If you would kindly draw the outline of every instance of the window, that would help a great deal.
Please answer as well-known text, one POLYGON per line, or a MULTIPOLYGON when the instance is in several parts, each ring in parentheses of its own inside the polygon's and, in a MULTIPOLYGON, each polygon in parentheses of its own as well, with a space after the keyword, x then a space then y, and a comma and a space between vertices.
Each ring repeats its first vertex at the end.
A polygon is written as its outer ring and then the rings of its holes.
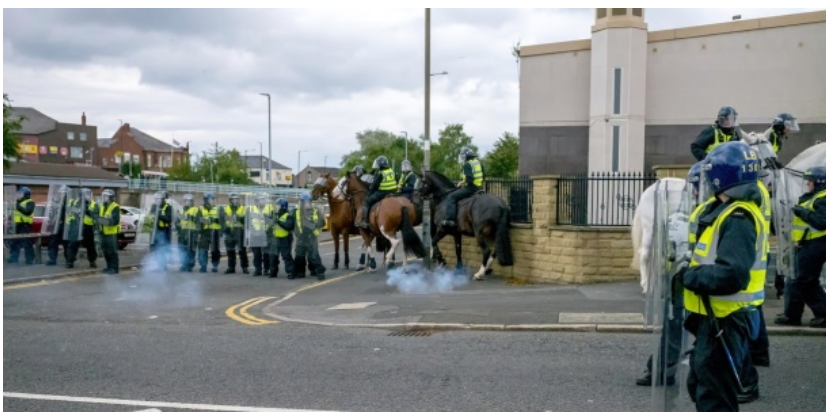
POLYGON ((614 68, 614 90, 613 113, 615 115, 621 114, 621 94, 622 86, 621 82, 622 76, 622 68, 614 68))
POLYGON ((605 8, 597 8, 597 18, 605 18, 607 15, 607 9, 605 8))
POLYGON ((75 140, 74 132, 70 132, 72 131, 68 132, 67 133, 67 140, 75 140))
POLYGON ((82 141, 87 141, 87 134, 84 132, 80 132, 79 135, 79 140, 82 141))
POLYGON ((113 159, 115 164, 121 164, 121 155, 116 154, 113 159))
POLYGON ((612 15, 615 16, 622 16, 627 15, 627 9, 625 8, 612 8, 612 15))
POLYGON ((250 170, 250 177, 260 177, 260 170, 250 170))
POLYGON ((616 125, 613 128, 613 136, 612 159, 612 171, 617 172, 619 168, 619 155, 620 133, 620 126, 616 125))
POLYGON ((140 159, 139 155, 136 154, 132 156, 132 162, 135 164, 140 164, 140 159))
POLYGON ((70 146, 70 157, 75 158, 83 158, 83 147, 76 146, 72 146, 71 148, 70 146))
POLYGON ((152 166, 152 155, 150 154, 146 154, 147 158, 146 162, 147 164, 147 168, 151 168, 152 166))
POLYGON ((642 17, 642 8, 632 8, 632 14, 633 16, 642 17))

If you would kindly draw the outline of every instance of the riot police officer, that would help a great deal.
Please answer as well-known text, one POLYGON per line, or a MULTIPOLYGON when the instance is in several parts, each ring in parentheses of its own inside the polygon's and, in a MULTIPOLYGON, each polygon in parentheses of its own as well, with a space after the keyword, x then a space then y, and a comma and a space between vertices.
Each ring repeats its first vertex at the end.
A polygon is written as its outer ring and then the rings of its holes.
MULTIPOLYGON (((800 131, 800 129, 796 118, 788 113, 779 113, 772 121, 771 127, 763 136, 771 143, 775 154, 779 154, 783 146, 783 140, 788 138, 791 133, 795 133, 800 131)), ((783 167, 779 162, 775 162, 779 167, 783 167)))
POLYGON ((324 280, 326 269, 322 263, 318 250, 318 236, 324 226, 325 218, 312 204, 311 198, 309 194, 302 194, 300 197, 300 203, 295 212, 295 229, 296 237, 295 260, 295 275, 303 274, 305 263, 309 263, 309 267, 312 273, 316 274, 318 280, 324 280))
POLYGON ((289 204, 287 200, 283 198, 279 198, 276 202, 277 209, 274 215, 273 234, 274 240, 272 249, 270 251, 270 272, 267 277, 273 278, 277 277, 279 261, 279 256, 284 261, 285 269, 288 279, 294 279, 294 262, 291 253, 291 245, 290 232, 295 228, 295 217, 289 212, 289 204))
POLYGON ((49 218, 53 221, 59 220, 58 226, 55 232, 50 235, 48 247, 48 261, 44 264, 47 266, 53 266, 57 265, 57 259, 59 248, 62 244, 63 248, 63 254, 66 261, 66 266, 70 268, 69 242, 64 241, 63 237, 66 223, 65 220, 67 203, 68 187, 62 184, 58 190, 59 196, 51 201, 61 204, 58 211, 56 203, 50 211, 55 214, 49 218))
POLYGON ((195 264, 195 251, 197 248, 197 226, 196 222, 199 209, 194 206, 194 198, 192 194, 188 193, 183 195, 184 204, 182 210, 183 218, 176 220, 176 228, 178 231, 178 241, 179 253, 181 257, 181 264, 179 271, 187 271, 191 272, 195 264))
POLYGON ((389 164, 388 159, 384 156, 378 156, 374 162, 373 167, 373 171, 374 179, 369 188, 369 193, 362 206, 356 219, 361 221, 357 224, 364 229, 369 229, 369 211, 371 207, 389 195, 394 194, 397 186, 395 175, 389 164))
MULTIPOLYGON (((35 207, 35 203, 31 198, 31 190, 27 187, 21 187, 18 192, 14 212, 14 216, 15 234, 22 235, 27 235, 31 233, 33 221, 33 215, 35 207)), ((8 263, 17 264, 19 260, 20 249, 23 249, 25 258, 25 265, 32 265, 34 262, 34 250, 31 238, 27 237, 11 240, 9 259, 8 263)))
POLYGON ((227 261, 228 267, 224 273, 227 274, 234 274, 236 265, 236 253, 240 259, 240 265, 243 273, 248 275, 248 257, 246 248, 244 244, 244 227, 245 211, 244 207, 240 205, 240 199, 239 195, 235 193, 230 193, 229 198, 230 204, 222 208, 220 212, 220 223, 222 228, 227 254, 227 261))
MULTIPOLYGON (((99 225, 96 224, 95 221, 101 213, 101 205, 96 202, 93 198, 91 189, 86 188, 82 188, 81 193, 83 198, 83 202, 87 205, 84 214, 82 236, 82 244, 86 251, 90 268, 97 268, 96 261, 98 255, 97 251, 96 238, 100 231, 99 225)), ((75 255, 78 245, 75 245, 75 255)))
POLYGON ((447 196, 446 201, 445 217, 441 224, 444 226, 456 226, 458 202, 473 195, 481 190, 484 180, 484 168, 474 152, 468 147, 463 147, 460 152, 459 157, 459 163, 463 165, 462 170, 461 181, 456 185, 460 188, 452 192, 447 196))
POLYGON ((102 236, 101 237, 101 248, 107 267, 101 272, 105 274, 115 274, 119 273, 119 258, 117 248, 117 237, 121 227, 120 222, 120 208, 114 199, 115 195, 112 190, 107 189, 102 192, 102 197, 103 203, 100 208, 99 224, 101 225, 102 236))
POLYGON ((155 203, 152 208, 154 213, 157 218, 154 224, 155 235, 152 243, 150 246, 150 253, 154 253, 156 257, 158 265, 158 269, 165 272, 167 269, 167 261, 171 239, 171 234, 173 214, 173 209, 168 202, 168 192, 164 191, 158 191, 155 195, 155 203))
POLYGON ((401 167, 402 172, 397 185, 397 192, 412 202, 417 176, 412 170, 412 163, 406 159, 402 162, 401 167))
POLYGON ((703 129, 696 139, 691 145, 691 151, 697 161, 702 161, 714 149, 721 144, 731 141, 737 141, 741 139, 737 125, 737 112, 733 107, 725 106, 718 111, 717 119, 714 124, 703 129))
MULTIPOLYGON (((760 169, 759 159, 756 153, 746 145, 731 142, 722 144, 710 152, 706 159, 701 184, 715 198, 700 215, 696 236, 697 241, 689 267, 682 276, 685 309, 689 312, 684 327, 696 337, 693 350, 690 356, 690 368, 687 387, 698 411, 738 411, 738 403, 758 396, 757 388, 743 388, 744 381, 757 382, 747 375, 757 374, 748 354, 748 340, 756 335, 759 316, 756 306, 761 305, 765 297, 764 288, 768 247, 765 219, 760 209, 761 195, 756 183, 760 169), (738 397, 740 391, 745 397, 738 397)), ((701 193, 701 198, 709 197, 701 193)))
POLYGON ((220 231, 221 227, 218 214, 218 208, 214 205, 215 197, 212 193, 205 193, 203 199, 203 205, 199 210, 197 222, 198 222, 198 259, 201 273, 207 273, 207 252, 209 249, 210 255, 210 259, 212 267, 211 272, 217 273, 220 260, 220 231))

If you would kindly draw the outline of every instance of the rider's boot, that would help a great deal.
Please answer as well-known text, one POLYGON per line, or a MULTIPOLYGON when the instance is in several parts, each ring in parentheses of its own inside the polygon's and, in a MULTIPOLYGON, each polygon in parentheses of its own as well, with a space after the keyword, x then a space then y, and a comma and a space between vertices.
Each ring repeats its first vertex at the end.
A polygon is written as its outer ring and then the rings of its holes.
POLYGON ((360 227, 365 229, 369 229, 369 225, 368 220, 369 210, 367 206, 368 205, 362 205, 362 218, 359 224, 360 227))

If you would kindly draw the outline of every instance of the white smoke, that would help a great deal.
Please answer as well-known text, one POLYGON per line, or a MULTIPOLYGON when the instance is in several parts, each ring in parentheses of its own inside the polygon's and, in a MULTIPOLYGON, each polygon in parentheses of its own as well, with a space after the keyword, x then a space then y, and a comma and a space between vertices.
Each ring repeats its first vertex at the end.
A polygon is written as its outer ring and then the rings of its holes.
POLYGON ((433 271, 429 271, 425 269, 418 263, 411 263, 405 270, 400 267, 392 269, 387 272, 388 277, 387 282, 388 286, 396 286, 401 294, 422 294, 445 293, 453 291, 455 288, 466 285, 469 281, 469 275, 463 271, 456 271, 440 267, 433 271))
POLYGON ((179 253, 177 246, 173 244, 146 254, 141 263, 140 276, 125 278, 107 276, 107 287, 118 295, 115 301, 150 302, 162 302, 166 305, 180 307, 201 306, 203 301, 202 285, 199 278, 188 272, 177 272, 181 262, 178 257, 179 253), (161 252, 167 255, 167 270, 164 271, 161 252))

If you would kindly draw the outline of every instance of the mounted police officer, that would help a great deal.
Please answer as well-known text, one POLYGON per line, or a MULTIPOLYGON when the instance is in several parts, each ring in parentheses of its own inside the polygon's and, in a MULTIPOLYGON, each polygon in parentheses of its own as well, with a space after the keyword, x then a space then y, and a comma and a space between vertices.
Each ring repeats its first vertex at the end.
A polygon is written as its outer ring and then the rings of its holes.
POLYGON ((446 203, 445 218, 441 224, 445 226, 456 226, 456 218, 459 201, 472 196, 479 191, 480 191, 484 182, 484 168, 477 156, 469 147, 463 147, 460 152, 459 157, 459 161, 462 166, 461 180, 457 185, 459 188, 447 195, 446 203))
POLYGON ((224 207, 220 210, 220 224, 223 232, 227 255, 228 268, 223 272, 226 274, 234 274, 236 265, 236 253, 240 258, 240 265, 243 273, 248 275, 248 257, 246 248, 244 244, 244 227, 245 211, 244 207, 240 205, 240 199, 239 195, 235 193, 230 193, 229 198, 230 204, 224 207))
POLYGON ((718 111, 718 117, 714 124, 705 128, 691 145, 691 151, 697 161, 702 161, 716 147, 725 142, 742 140, 737 127, 737 112, 733 107, 725 106, 718 111))
MULTIPOLYGON (((783 146, 783 140, 788 139, 789 135, 800 131, 797 119, 789 113, 779 113, 773 120, 770 129, 764 134, 764 138, 771 143, 775 154, 779 154, 783 146)), ((779 167, 783 167, 779 162, 775 162, 779 167)))
POLYGON ((412 202, 417 176, 412 170, 412 165, 409 160, 405 159, 401 165, 402 174, 399 178, 397 186, 397 192, 412 202))
POLYGON ((319 281, 325 279, 325 268, 321 261, 318 249, 318 236, 324 226, 325 218, 312 204, 311 198, 309 194, 301 194, 299 206, 295 211, 295 229, 296 237, 295 260, 295 274, 303 274, 305 270, 305 264, 309 263, 309 267, 312 273, 316 275, 319 281))
POLYGON ((270 253, 270 272, 267 277, 274 278, 278 276, 279 255, 282 260, 283 258, 288 279, 294 279, 294 262, 291 253, 291 245, 290 232, 295 228, 295 217, 290 213, 288 201, 284 198, 279 198, 276 202, 277 209, 274 215, 273 233, 274 241, 270 253))
POLYGON ((221 228, 218 208, 214 205, 215 197, 212 193, 205 193, 203 199, 203 206, 198 209, 198 259, 200 267, 200 273, 207 273, 207 250, 210 250, 210 258, 212 266, 211 273, 217 273, 220 260, 220 230, 221 228))
POLYGON ((826 258, 826 166, 810 167, 804 174, 808 191, 801 196, 793 210, 794 216, 792 224, 792 241, 797 242, 796 253, 796 262, 797 278, 787 280, 784 299, 785 303, 784 313, 779 315, 774 322, 781 325, 800 325, 805 306, 809 306, 815 316, 808 325, 817 328, 826 328, 826 293, 820 285, 819 280, 826 258))
MULTIPOLYGON (((33 215, 35 207, 35 203, 31 198, 31 190, 27 187, 21 187, 18 192, 14 212, 14 216, 15 234, 22 235, 27 235, 31 233, 33 221, 33 215)), ((9 259, 8 263, 13 264, 17 264, 19 259, 20 250, 23 249, 25 257, 25 265, 33 265, 35 256, 31 238, 27 237, 11 240, 9 259)))
POLYGON ((362 228, 369 229, 369 211, 372 206, 391 194, 395 193, 397 186, 395 175, 393 171, 390 167, 388 159, 383 155, 376 158, 373 165, 373 173, 374 179, 369 188, 369 194, 365 200, 360 211, 360 221, 358 225, 362 228))
MULTIPOLYGON (((359 164, 355 165, 351 171, 354 174, 360 179, 369 185, 372 181, 372 179, 364 179, 364 177, 368 176, 371 178, 373 177, 369 175, 365 175, 365 173, 363 165, 359 164)), ((338 187, 342 194, 347 198, 346 188, 346 184, 347 176, 345 175, 340 178, 338 182, 338 187)))
POLYGON ((117 247, 117 237, 120 230, 120 207, 114 200, 115 195, 112 190, 107 189, 102 192, 102 197, 103 203, 100 208, 99 223, 101 227, 102 234, 101 239, 101 248, 107 266, 102 272, 105 274, 117 274, 119 271, 119 259, 117 247))
POLYGON ((723 143, 710 153, 706 159, 703 173, 701 200, 714 194, 714 199, 700 215, 696 235, 697 241, 689 267, 682 275, 685 309, 689 312, 684 327, 696 337, 690 360, 690 370, 687 384, 689 393, 698 411, 737 411, 739 403, 758 396, 757 387, 743 387, 745 382, 756 382, 756 371, 747 350, 749 340, 756 337, 759 318, 757 306, 763 303, 768 243, 765 219, 760 209, 761 195, 756 183, 760 169, 759 159, 754 151, 743 143, 723 143))

